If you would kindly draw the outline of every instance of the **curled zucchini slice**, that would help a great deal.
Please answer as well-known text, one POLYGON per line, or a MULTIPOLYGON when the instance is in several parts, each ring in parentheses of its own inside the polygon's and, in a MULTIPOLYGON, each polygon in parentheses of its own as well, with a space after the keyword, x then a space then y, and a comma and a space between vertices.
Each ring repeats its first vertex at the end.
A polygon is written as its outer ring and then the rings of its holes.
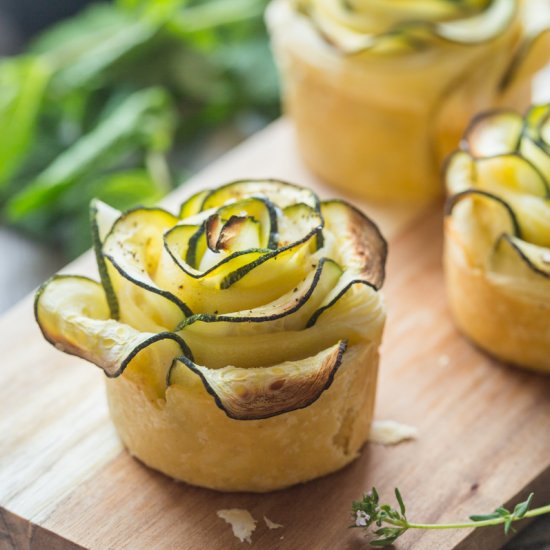
POLYGON ((162 397, 164 393, 164 381, 174 358, 185 354, 192 358, 192 353, 182 339, 176 334, 168 332, 155 333, 141 332, 127 325, 110 318, 110 314, 104 290, 100 284, 86 277, 58 275, 46 282, 37 292, 35 302, 35 316, 45 338, 59 350, 85 359, 100 367, 109 378, 117 377, 127 370, 131 372, 131 376, 139 378, 156 397, 162 397))
POLYGON ((238 200, 244 197, 255 196, 263 197, 283 209, 294 204, 302 203, 317 210, 319 206, 319 198, 311 190, 291 183, 278 180, 268 179, 266 180, 242 180, 229 183, 207 193, 201 206, 202 211, 212 208, 216 208, 230 201, 238 200))
POLYGON ((174 294, 160 287, 156 281, 156 274, 163 247, 163 234, 178 221, 173 215, 161 209, 137 208, 119 217, 106 237, 102 247, 102 252, 107 264, 108 275, 118 302, 126 304, 124 308, 120 308, 120 320, 142 330, 153 331, 174 329, 190 311, 189 307, 174 294))
POLYGON ((387 255, 387 244, 376 225, 360 211, 343 201, 334 200, 322 203, 321 209, 327 225, 327 239, 331 238, 330 242, 326 243, 326 247, 332 247, 331 251, 336 261, 355 274, 361 279, 371 284, 377 289, 382 287, 385 277, 385 267, 387 255))
POLYGON ((504 233, 499 238, 496 243, 494 252, 491 256, 491 268, 495 273, 512 274, 517 277, 521 277, 532 283, 539 282, 541 277, 544 279, 550 279, 550 256, 547 249, 540 247, 508 234, 504 233))
POLYGON ((383 285, 387 246, 375 223, 344 201, 321 202, 312 191, 275 180, 233 182, 217 189, 196 193, 181 206, 178 217, 160 208, 138 208, 122 214, 97 201, 92 206, 92 226, 101 284, 81 277, 59 277, 49 281, 37 295, 37 319, 47 339, 61 349, 98 364, 109 377, 130 380, 153 399, 166 399, 167 389, 172 386, 192 400, 206 394, 210 404, 222 409, 230 419, 263 419, 307 407, 328 390, 349 349, 377 350, 386 314, 378 290, 383 285))
POLYGON ((176 384, 183 387, 195 387, 197 375, 206 389, 213 397, 219 407, 231 418, 239 420, 256 420, 275 416, 306 407, 318 399, 322 392, 329 388, 342 361, 347 342, 342 341, 314 356, 300 360, 283 362, 276 366, 245 369, 231 366, 216 369, 212 369, 193 363, 190 359, 183 357, 174 363, 169 373, 168 385, 176 384))
POLYGON ((96 260, 101 281, 104 288, 109 306, 111 316, 114 320, 119 318, 119 308, 118 301, 109 273, 107 263, 102 251, 104 241, 116 221, 120 217, 121 212, 96 199, 90 204, 90 219, 92 238, 92 244, 96 260))

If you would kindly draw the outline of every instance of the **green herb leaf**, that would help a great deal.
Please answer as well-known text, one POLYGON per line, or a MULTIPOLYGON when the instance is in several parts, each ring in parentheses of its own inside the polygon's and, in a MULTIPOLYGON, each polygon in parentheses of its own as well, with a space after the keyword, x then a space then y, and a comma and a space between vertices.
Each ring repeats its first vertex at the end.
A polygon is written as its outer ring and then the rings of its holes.
POLYGON ((534 493, 530 493, 530 494, 526 500, 526 501, 520 503, 516 505, 516 506, 513 513, 514 517, 518 519, 523 518, 528 510, 534 497, 534 493))
POLYGON ((406 508, 402 497, 400 492, 398 488, 395 488, 395 495, 400 507, 400 508, 401 513, 404 517, 406 513, 406 508))

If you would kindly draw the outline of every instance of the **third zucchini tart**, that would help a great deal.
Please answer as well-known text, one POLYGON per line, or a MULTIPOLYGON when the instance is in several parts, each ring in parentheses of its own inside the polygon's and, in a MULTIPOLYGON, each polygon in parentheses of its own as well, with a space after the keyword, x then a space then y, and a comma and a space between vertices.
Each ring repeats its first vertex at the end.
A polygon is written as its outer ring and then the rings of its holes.
POLYGON ((461 134, 474 114, 500 104, 523 109, 528 105, 531 75, 548 60, 550 33, 545 27, 550 26, 550 3, 544 0, 386 0, 273 0, 267 12, 267 20, 282 79, 285 105, 295 125, 299 146, 308 165, 327 182, 371 199, 389 202, 422 202, 443 193, 438 171, 442 159, 455 148, 461 134))
POLYGON ((449 300, 454 317, 460 329, 479 346, 505 361, 550 373, 550 105, 533 106, 524 117, 513 111, 497 111, 483 115, 475 119, 465 136, 460 149, 451 156, 448 163, 446 177, 449 195, 445 228, 445 263, 449 300))
POLYGON ((232 491, 269 491, 331 473, 355 459, 367 438, 372 417, 376 385, 379 349, 386 313, 379 291, 384 279, 386 244, 375 224, 355 208, 340 200, 321 202, 311 190, 274 180, 236 182, 195 194, 183 204, 177 216, 161 208, 139 208, 122 214, 99 202, 94 203, 92 224, 101 282, 78 276, 55 276, 36 293, 36 317, 45 337, 60 350, 80 356, 102 368, 107 376, 108 399, 113 422, 129 451, 148 465, 175 478, 214 489, 232 491))

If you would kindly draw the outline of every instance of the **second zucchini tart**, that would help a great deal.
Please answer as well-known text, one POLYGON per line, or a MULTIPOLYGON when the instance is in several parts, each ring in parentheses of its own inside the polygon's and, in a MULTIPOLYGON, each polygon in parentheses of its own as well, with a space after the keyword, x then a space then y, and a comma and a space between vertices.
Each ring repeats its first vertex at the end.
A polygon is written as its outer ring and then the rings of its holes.
POLYGON ((450 156, 446 176, 449 194, 445 227, 445 265, 451 310, 460 329, 479 346, 502 360, 550 373, 550 105, 533 106, 524 117, 512 111, 496 111, 476 118, 465 136, 460 150, 450 156))
POLYGON ((308 165, 327 182, 370 199, 387 202, 425 201, 443 193, 438 170, 443 158, 454 149, 473 114, 501 104, 523 108, 528 105, 531 75, 547 61, 550 44, 550 4, 545 0, 384 0, 273 0, 267 12, 267 20, 282 79, 285 106, 295 125, 299 146, 308 165))
POLYGON ((123 214, 97 202, 93 209, 93 231, 101 282, 78 276, 55 276, 36 293, 36 317, 45 337, 60 350, 85 358, 102 368, 107 376, 107 392, 113 422, 129 451, 149 466, 189 483, 226 491, 270 491, 330 473, 355 459, 368 436, 375 396, 379 349, 386 313, 379 291, 384 279, 386 244, 375 224, 355 208, 342 201, 322 202, 309 190, 279 181, 237 181, 193 196, 183 204, 177 216, 159 208, 139 208, 123 214))

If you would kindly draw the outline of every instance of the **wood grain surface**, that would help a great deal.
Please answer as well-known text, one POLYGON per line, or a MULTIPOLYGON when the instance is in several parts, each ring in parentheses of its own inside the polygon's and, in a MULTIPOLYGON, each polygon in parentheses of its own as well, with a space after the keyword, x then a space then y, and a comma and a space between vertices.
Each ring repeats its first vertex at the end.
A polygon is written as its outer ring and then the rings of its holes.
MULTIPOLYGON (((0 322, 0 548, 43 549, 228 549, 249 547, 233 537, 229 526, 216 516, 217 509, 238 507, 247 508, 259 522, 253 537, 252 549, 366 549, 368 545, 362 533, 348 528, 350 503, 374 484, 385 498, 392 498, 393 487, 399 486, 408 505, 410 518, 425 521, 463 520, 473 512, 488 512, 498 506, 511 503, 535 489, 537 503, 550 498, 550 379, 499 364, 470 345, 454 328, 446 304, 441 268, 441 204, 423 208, 372 208, 355 201, 377 220, 390 243, 388 275, 384 290, 389 312, 383 347, 376 417, 409 423, 419 428, 419 440, 394 447, 367 445, 359 460, 336 474, 284 491, 263 495, 218 493, 178 483, 141 465, 124 451, 108 418, 101 371, 79 359, 62 354, 43 341, 33 319, 31 296, 7 313, 0 322), (263 521, 263 515, 285 527, 269 531, 263 521)), ((173 207, 193 190, 245 177, 277 177, 313 186, 324 198, 339 194, 322 186, 302 165, 296 153, 292 131, 287 121, 282 119, 220 160, 166 200, 173 207)), ((403 549, 497 549, 506 542, 500 528, 472 531, 408 532, 396 547, 403 549)), ((93 260, 89 253, 68 268, 68 272, 93 273, 93 260)))

